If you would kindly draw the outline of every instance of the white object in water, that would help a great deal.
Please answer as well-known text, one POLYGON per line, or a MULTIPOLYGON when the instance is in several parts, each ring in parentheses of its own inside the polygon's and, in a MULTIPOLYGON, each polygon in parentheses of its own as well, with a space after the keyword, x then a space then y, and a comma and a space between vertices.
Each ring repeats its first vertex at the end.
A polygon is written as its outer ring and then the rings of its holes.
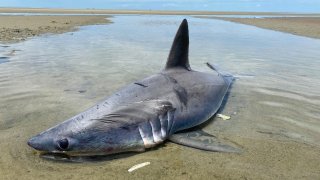
POLYGON ((133 166, 129 169, 128 168, 128 172, 131 172, 136 170, 145 166, 150 165, 150 162, 143 162, 145 163, 141 163, 133 166))
POLYGON ((225 115, 221 114, 217 114, 217 117, 221 118, 223 120, 228 120, 232 117, 225 115))

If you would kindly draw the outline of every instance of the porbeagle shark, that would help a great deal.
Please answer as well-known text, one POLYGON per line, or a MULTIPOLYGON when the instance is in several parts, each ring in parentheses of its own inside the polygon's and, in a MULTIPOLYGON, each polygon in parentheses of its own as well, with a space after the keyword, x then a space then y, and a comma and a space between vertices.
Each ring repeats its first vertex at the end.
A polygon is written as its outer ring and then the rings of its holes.
POLYGON ((233 80, 233 76, 221 72, 212 65, 207 63, 210 68, 214 70, 214 73, 209 73, 199 72, 191 69, 188 58, 189 44, 188 24, 185 18, 181 24, 175 37, 164 69, 158 73, 141 80, 132 83, 119 90, 108 98, 85 111, 33 137, 28 141, 28 145, 39 151, 55 154, 63 154, 69 156, 87 156, 104 155, 125 152, 142 152, 149 148, 159 145, 168 139, 175 143, 204 150, 212 151, 231 152, 239 152, 239 149, 222 143, 213 136, 200 131, 183 131, 199 125, 210 119, 218 110, 233 80))

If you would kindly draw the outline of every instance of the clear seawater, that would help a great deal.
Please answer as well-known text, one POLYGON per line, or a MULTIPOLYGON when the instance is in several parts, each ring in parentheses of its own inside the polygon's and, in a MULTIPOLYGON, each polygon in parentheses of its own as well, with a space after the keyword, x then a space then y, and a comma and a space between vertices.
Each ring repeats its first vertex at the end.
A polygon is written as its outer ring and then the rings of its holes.
POLYGON ((55 35, 49 34, 29 39, 23 42, 11 44, 1 44, 0 49, 0 101, 0 179, 174 179, 315 179, 319 179, 320 173, 320 40, 309 38, 218 20, 197 18, 186 16, 131 15, 111 17, 113 23, 104 25, 96 25, 81 27, 78 31, 55 35), (39 157, 39 154, 26 145, 26 141, 32 136, 86 109, 111 94, 119 88, 131 82, 156 73, 163 68, 176 31, 183 17, 189 20, 190 44, 190 63, 194 70, 210 72, 205 62, 217 64, 222 68, 238 77, 231 90, 229 98, 221 113, 232 117, 225 121, 215 117, 204 127, 204 131, 236 144, 244 150, 243 154, 214 153, 198 150, 167 142, 163 145, 143 153, 116 156, 110 159, 95 162, 69 163, 50 161, 39 157), (131 166, 147 161, 151 164, 132 173, 126 172, 131 166))

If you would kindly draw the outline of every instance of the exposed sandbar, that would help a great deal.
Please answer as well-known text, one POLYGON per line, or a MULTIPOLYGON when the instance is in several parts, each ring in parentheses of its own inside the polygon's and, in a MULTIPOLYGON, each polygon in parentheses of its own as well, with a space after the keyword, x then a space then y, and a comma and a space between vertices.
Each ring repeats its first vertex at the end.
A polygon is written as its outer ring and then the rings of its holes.
POLYGON ((239 18, 219 17, 213 17, 216 19, 220 19, 233 22, 244 24, 251 25, 262 28, 274 30, 288 33, 303 36, 314 38, 320 38, 320 17, 286 17, 264 18, 239 18))
POLYGON ((48 33, 62 33, 76 30, 78 26, 100 24, 105 24, 111 22, 108 20, 106 15, 100 16, 99 15, 89 16, 84 15, 78 16, 79 15, 74 16, 70 15, 56 16, 47 16, 49 15, 41 16, 18 16, 4 15, 0 17, 0 42, 14 42, 24 40, 29 37, 37 36, 38 35, 48 33))

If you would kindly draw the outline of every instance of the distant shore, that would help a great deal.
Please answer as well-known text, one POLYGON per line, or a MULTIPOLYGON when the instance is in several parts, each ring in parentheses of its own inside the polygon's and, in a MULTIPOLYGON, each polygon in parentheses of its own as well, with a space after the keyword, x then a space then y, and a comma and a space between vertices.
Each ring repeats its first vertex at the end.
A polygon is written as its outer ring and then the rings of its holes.
POLYGON ((283 17, 261 18, 239 18, 219 17, 204 17, 206 18, 211 18, 223 20, 233 22, 244 24, 251 25, 262 28, 274 30, 288 33, 296 35, 303 36, 320 39, 320 17, 283 17))
POLYGON ((289 15, 296 16, 294 15, 303 16, 310 16, 319 15, 320 17, 320 13, 316 14, 310 14, 304 13, 305 14, 292 13, 286 13, 264 12, 243 12, 211 11, 171 11, 149 10, 119 10, 97 9, 60 9, 38 8, 1 8, 0 6, 0 13, 42 13, 47 14, 45 13, 54 14, 144 14, 167 15, 289 15))
POLYGON ((51 9, 29 8, 0 8, 0 13, 9 13, 4 15, 0 15, 0 43, 6 43, 22 41, 30 37, 36 36, 47 33, 62 33, 76 30, 78 26, 110 23, 111 21, 107 19, 109 14, 139 14, 162 15, 192 15, 203 18, 212 18, 245 24, 252 25, 263 28, 275 30, 313 38, 320 38, 320 14, 306 14, 284 13, 262 12, 221 12, 199 11, 153 11, 131 10, 110 10, 88 9, 51 9), (245 18, 223 17, 213 17, 208 15, 236 15, 263 16, 281 16, 278 18, 245 18), (41 16, 35 15, 30 15, 26 16, 20 15, 10 15, 10 13, 41 13, 41 16), (280 17, 282 16, 293 16, 291 17, 280 17))
POLYGON ((89 16, 84 15, 78 16, 65 15, 59 16, 50 16, 46 15, 42 16, 21 16, 6 15, 4 16, 0 16, 0 43, 6 43, 22 41, 30 37, 37 36, 41 34, 50 33, 62 33, 76 30, 78 26, 99 24, 103 24, 110 23, 110 20, 106 19, 108 16, 104 15, 98 16, 99 15, 89 16))

